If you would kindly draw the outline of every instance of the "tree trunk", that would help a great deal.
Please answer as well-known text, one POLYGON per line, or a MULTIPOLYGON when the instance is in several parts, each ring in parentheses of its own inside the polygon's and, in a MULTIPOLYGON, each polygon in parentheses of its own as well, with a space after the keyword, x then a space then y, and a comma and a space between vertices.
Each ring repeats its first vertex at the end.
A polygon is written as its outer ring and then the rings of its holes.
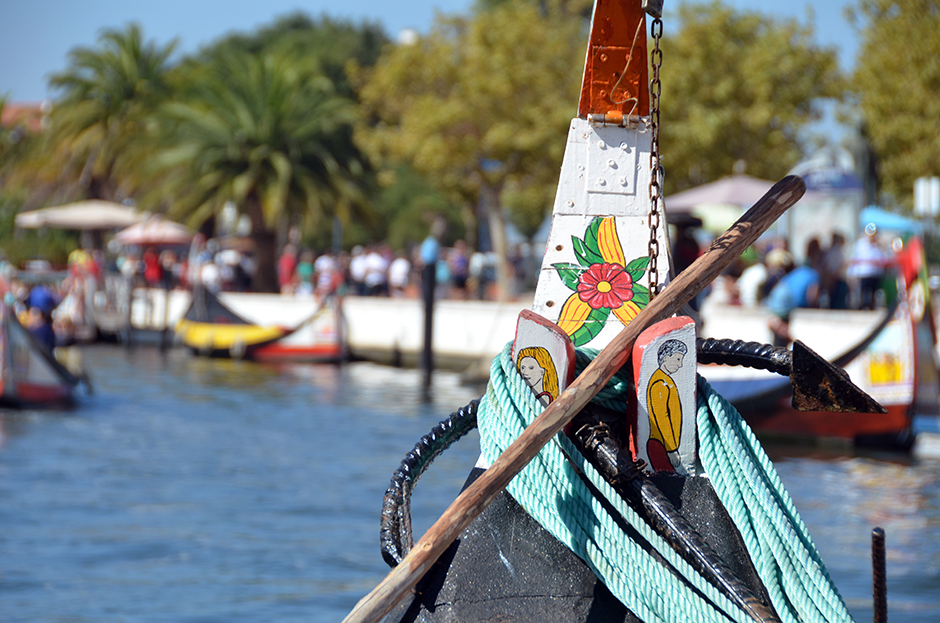
POLYGON ((485 182, 481 187, 480 198, 489 227, 491 242, 496 259, 497 296, 500 303, 509 300, 510 290, 510 278, 505 228, 505 224, 499 199, 499 191, 485 182))
POLYGON ((277 274, 277 249, 275 232, 265 231, 256 233, 253 231, 252 236, 256 245, 256 272, 252 283, 254 288, 257 292, 274 293, 280 292, 277 274))
POLYGON ((275 293, 280 292, 277 273, 277 232, 267 228, 259 198, 252 192, 246 199, 245 212, 249 217, 252 229, 251 236, 256 246, 256 272, 251 284, 256 292, 275 293))

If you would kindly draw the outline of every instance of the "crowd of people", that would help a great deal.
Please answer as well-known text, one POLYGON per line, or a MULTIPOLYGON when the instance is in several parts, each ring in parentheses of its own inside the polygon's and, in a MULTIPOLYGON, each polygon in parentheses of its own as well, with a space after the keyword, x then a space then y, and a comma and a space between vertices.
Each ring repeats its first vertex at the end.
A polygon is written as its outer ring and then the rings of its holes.
MULTIPOLYGON (((256 271, 256 261, 253 252, 223 247, 217 239, 200 240, 188 250, 177 247, 122 248, 115 254, 77 249, 69 255, 67 276, 61 281, 48 280, 30 283, 15 277, 18 271, 8 264, 4 273, 6 277, 5 300, 20 322, 48 349, 73 342, 76 319, 85 319, 86 291, 96 292, 105 288, 106 281, 116 278, 135 287, 190 289, 197 282, 211 291, 253 291, 252 278, 256 271)), ((313 250, 287 244, 276 265, 281 293, 300 296, 323 297, 334 293, 355 295, 416 298, 421 296, 421 272, 425 265, 418 246, 409 251, 395 251, 387 244, 356 246, 349 252, 316 254, 313 250)), ((495 280, 495 261, 492 253, 471 252, 465 241, 457 240, 451 248, 438 248, 433 263, 437 298, 482 299, 494 297, 492 290, 495 280)), ((528 275, 525 266, 515 253, 516 261, 510 263, 514 283, 523 283, 528 275)), ((33 276, 55 272, 43 261, 43 269, 33 271, 33 276)))
MULTIPOLYGON (((884 304, 883 286, 891 272, 893 254, 880 238, 876 227, 871 224, 851 246, 840 232, 833 233, 825 246, 816 238, 810 239, 801 262, 797 262, 785 240, 777 239, 752 247, 705 292, 713 303, 751 307, 761 305, 770 311, 769 325, 777 345, 790 343, 789 321, 794 308, 809 307, 836 309, 873 309, 884 304)), ((102 251, 76 250, 70 255, 68 277, 57 287, 44 282, 30 286, 13 280, 4 299, 39 342, 51 348, 68 340, 72 334, 71 319, 83 316, 84 289, 100 287, 106 274, 120 274, 136 286, 189 288, 198 281, 211 291, 251 291, 256 264, 252 253, 222 247, 212 238, 186 254, 170 248, 123 252, 108 260, 102 251)), ((445 249, 435 242, 431 251, 423 244, 407 252, 382 244, 355 247, 349 252, 319 254, 291 243, 285 246, 277 262, 278 283, 282 294, 317 297, 339 294, 416 298, 421 296, 421 275, 431 268, 436 279, 436 298, 489 299, 496 279, 493 253, 472 252, 462 239, 445 249)), ((692 235, 682 230, 673 245, 673 261, 678 272, 691 263, 698 252, 692 235)), ((517 248, 510 258, 511 283, 531 286, 537 271, 517 248)))
MULTIPOLYGON (((291 244, 286 246, 278 261, 278 277, 281 293, 288 294, 321 296, 340 290, 348 294, 362 296, 379 296, 416 298, 420 295, 421 273, 429 261, 433 263, 436 286, 435 297, 443 299, 485 299, 493 297, 492 289, 495 282, 495 260, 492 253, 471 252, 465 240, 457 240, 451 248, 437 248, 434 259, 422 259, 421 248, 417 246, 409 252, 392 249, 388 244, 356 245, 350 253, 335 254, 328 252, 318 256, 310 250, 302 250, 291 244)), ((510 261, 512 283, 523 284, 527 277, 525 265, 517 249, 510 261)))
POLYGON ((775 345, 785 345, 790 342, 789 323, 793 310, 801 308, 856 309, 872 310, 884 304, 886 279, 892 277, 893 254, 881 239, 875 225, 869 224, 862 235, 850 247, 842 233, 834 232, 825 247, 818 238, 810 238, 801 262, 796 261, 785 240, 775 239, 765 245, 752 247, 717 280, 709 295, 713 302, 750 307, 764 305, 770 313, 769 327, 773 333, 775 345))
POLYGON ((40 345, 51 351, 54 347, 68 345, 74 342, 75 330, 73 319, 84 315, 85 295, 86 288, 94 289, 101 280, 105 270, 104 254, 100 251, 89 252, 79 249, 69 254, 67 274, 61 279, 43 279, 43 275, 52 275, 49 264, 44 262, 32 272, 33 279, 22 279, 14 267, 5 262, 0 263, 0 280, 5 304, 40 345))

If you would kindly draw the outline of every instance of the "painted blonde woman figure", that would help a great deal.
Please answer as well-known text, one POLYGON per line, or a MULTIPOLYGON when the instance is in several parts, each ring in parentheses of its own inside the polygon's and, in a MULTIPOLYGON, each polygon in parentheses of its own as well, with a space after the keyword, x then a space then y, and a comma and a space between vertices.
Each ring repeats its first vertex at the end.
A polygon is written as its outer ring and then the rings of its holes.
POLYGON ((517 357, 517 369, 523 378, 536 394, 537 399, 546 407, 558 397, 559 391, 558 377, 554 364, 548 351, 542 347, 528 347, 520 350, 517 357))

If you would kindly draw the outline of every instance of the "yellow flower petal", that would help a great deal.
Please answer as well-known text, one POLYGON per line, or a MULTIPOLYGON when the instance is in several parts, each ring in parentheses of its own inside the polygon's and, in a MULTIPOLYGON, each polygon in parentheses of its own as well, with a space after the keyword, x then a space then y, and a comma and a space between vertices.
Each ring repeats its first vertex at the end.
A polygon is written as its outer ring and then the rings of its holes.
POLYGON ((607 217, 602 220, 598 230, 598 247, 601 255, 606 262, 623 266, 625 266, 625 259, 620 240, 617 231, 615 217, 607 217))
POLYGON ((556 324, 569 336, 573 335, 585 322, 592 309, 589 304, 581 300, 577 293, 573 293, 567 300, 563 306, 556 324))
POLYGON ((637 304, 631 301, 628 301, 618 308, 613 310, 613 312, 624 325, 628 324, 637 316, 641 309, 637 304))

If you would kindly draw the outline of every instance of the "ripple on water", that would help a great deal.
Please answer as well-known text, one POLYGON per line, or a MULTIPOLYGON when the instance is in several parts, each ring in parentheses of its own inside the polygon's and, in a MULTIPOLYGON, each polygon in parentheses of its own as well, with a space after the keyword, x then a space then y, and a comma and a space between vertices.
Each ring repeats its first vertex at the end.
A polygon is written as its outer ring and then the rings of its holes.
MULTIPOLYGON (((432 401, 423 401, 419 372, 359 363, 342 366, 293 365, 279 367, 195 358, 180 349, 162 355, 157 349, 98 346, 83 349, 97 391, 70 412, 0 412, 0 618, 5 622, 200 622, 336 622, 388 573, 378 549, 378 522, 384 490, 404 454, 441 419, 479 395, 481 389, 461 387, 455 374, 436 374, 432 401)), ((778 455, 777 468, 857 620, 870 620, 869 533, 874 524, 887 528, 889 603, 892 622, 931 622, 940 608, 940 504, 937 479, 940 463, 890 457, 802 457, 778 455)), ((438 459, 416 488, 413 507, 416 534, 421 534, 454 498, 478 455, 478 438, 474 432, 438 459)))
MULTIPOLYGON (((435 423, 476 396, 479 390, 460 387, 454 374, 436 374, 433 401, 424 403, 417 372, 371 365, 270 367, 249 363, 197 359, 180 350, 162 356, 156 350, 96 346, 85 349, 85 359, 94 375, 95 393, 69 413, 2 413, 3 441, 0 452, 0 608, 4 621, 337 621, 388 572, 378 550, 378 518, 385 486, 403 456, 435 423)), ((456 445, 417 488, 414 508, 416 529, 421 530, 453 499, 478 454, 475 438, 456 445)))

